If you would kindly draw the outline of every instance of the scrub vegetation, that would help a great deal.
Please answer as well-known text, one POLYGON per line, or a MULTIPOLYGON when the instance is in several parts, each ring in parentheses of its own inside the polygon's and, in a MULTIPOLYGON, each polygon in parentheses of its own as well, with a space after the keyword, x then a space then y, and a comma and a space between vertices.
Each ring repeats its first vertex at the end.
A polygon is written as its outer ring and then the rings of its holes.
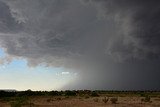
POLYGON ((160 105, 160 92, 158 91, 108 91, 98 90, 94 91, 86 90, 78 90, 54 91, 34 91, 29 90, 25 91, 16 91, 10 92, 4 91, 0 91, 0 107, 94 107, 121 107, 146 107, 159 107, 160 105))

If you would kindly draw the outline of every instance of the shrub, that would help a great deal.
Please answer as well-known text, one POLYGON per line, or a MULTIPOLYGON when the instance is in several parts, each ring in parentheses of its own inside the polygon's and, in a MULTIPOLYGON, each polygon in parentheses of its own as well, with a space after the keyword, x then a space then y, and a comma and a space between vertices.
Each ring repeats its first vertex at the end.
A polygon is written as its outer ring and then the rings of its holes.
POLYGON ((28 98, 26 97, 18 97, 15 99, 16 100, 11 103, 11 107, 22 107, 20 106, 24 105, 28 104, 28 98))
POLYGON ((74 91, 65 91, 65 96, 76 96, 76 92, 74 91))
POLYGON ((99 100, 100 99, 96 98, 92 100, 95 102, 98 102, 99 100))
POLYGON ((99 97, 98 93, 96 92, 92 92, 91 95, 93 97, 99 97))
POLYGON ((0 90, 0 98, 9 97, 15 97, 17 93, 15 92, 9 92, 0 90))
POLYGON ((85 99, 88 99, 89 97, 89 95, 85 95, 85 99))
POLYGON ((62 100, 62 98, 60 97, 56 97, 58 98, 54 98, 58 101, 62 100))
POLYGON ((118 100, 118 98, 114 98, 116 97, 112 98, 109 100, 113 103, 111 104, 116 104, 118 100))
POLYGON ((144 100, 146 102, 150 102, 150 96, 146 96, 144 100))
POLYGON ((66 99, 71 98, 69 96, 65 96, 66 99))
POLYGON ((109 98, 103 97, 105 98, 101 100, 105 103, 107 103, 109 99, 109 98))
POLYGON ((50 102, 52 101, 52 99, 48 99, 45 101, 50 102))
POLYGON ((23 105, 21 103, 17 102, 12 102, 11 105, 11 107, 21 107, 23 105))
POLYGON ((146 95, 144 93, 140 93, 140 96, 143 97, 146 95))
POLYGON ((56 96, 61 96, 62 94, 62 92, 55 91, 51 91, 49 94, 49 95, 56 96))
POLYGON ((141 99, 142 103, 143 101, 146 102, 150 102, 150 96, 145 96, 145 98, 141 99))

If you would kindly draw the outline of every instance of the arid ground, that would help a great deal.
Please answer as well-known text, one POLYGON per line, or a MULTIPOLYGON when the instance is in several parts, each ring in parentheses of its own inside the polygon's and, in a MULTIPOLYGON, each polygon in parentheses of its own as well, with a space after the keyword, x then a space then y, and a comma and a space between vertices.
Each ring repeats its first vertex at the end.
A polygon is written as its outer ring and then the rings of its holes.
POLYGON ((148 94, 142 93, 138 94, 122 93, 118 94, 120 93, 101 94, 94 93, 93 95, 89 94, 76 94, 75 96, 71 94, 71 96, 69 95, 49 96, 43 95, 39 96, 37 95, 31 96, 25 95, 21 96, 7 97, 0 98, 0 107, 160 107, 160 99, 159 95, 155 93, 153 95, 152 93, 148 94))

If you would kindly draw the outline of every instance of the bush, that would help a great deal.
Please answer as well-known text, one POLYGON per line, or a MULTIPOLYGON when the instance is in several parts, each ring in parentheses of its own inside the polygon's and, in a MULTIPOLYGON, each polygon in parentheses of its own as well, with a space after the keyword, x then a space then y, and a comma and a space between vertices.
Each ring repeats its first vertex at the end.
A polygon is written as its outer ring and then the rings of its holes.
POLYGON ((89 97, 89 95, 85 95, 85 99, 88 99, 89 97))
POLYGON ((11 107, 22 107, 20 106, 24 105, 28 104, 28 98, 26 97, 18 97, 15 99, 16 100, 11 103, 11 107))
POLYGON ((92 100, 95 102, 98 102, 99 100, 100 99, 96 98, 92 100))
POLYGON ((146 96, 144 100, 146 102, 150 102, 150 96, 146 96))
POLYGON ((11 105, 11 107, 21 107, 23 105, 21 103, 17 102, 12 102, 11 105))
POLYGON ((145 96, 145 98, 141 99, 142 103, 143 101, 146 102, 150 102, 150 96, 145 96))
POLYGON ((76 96, 76 92, 74 91, 65 91, 65 96, 76 96))
POLYGON ((17 93, 15 92, 10 92, 4 91, 0 91, 0 98, 9 97, 15 97, 17 93))
POLYGON ((99 97, 98 93, 96 92, 92 92, 91 95, 93 97, 99 97))
POLYGON ((62 98, 60 97, 56 97, 58 98, 54 98, 58 101, 62 100, 62 98))
POLYGON ((113 103, 111 104, 116 104, 118 100, 118 98, 112 98, 109 100, 113 103))
POLYGON ((48 99, 45 101, 50 102, 52 101, 52 99, 48 99))
POLYGON ((143 97, 146 95, 144 93, 140 93, 140 96, 143 97))
POLYGON ((62 94, 62 92, 55 91, 51 91, 49 94, 49 95, 56 96, 61 96, 62 94))
POLYGON ((109 98, 103 97, 105 98, 101 100, 105 103, 107 103, 109 99, 109 98))

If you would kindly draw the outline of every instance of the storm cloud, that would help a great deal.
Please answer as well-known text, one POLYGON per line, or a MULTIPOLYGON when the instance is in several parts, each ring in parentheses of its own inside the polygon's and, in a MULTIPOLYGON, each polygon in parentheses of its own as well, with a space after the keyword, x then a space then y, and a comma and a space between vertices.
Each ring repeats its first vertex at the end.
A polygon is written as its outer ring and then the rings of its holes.
POLYGON ((160 84, 158 83, 159 79, 158 79, 160 67, 159 68, 160 56, 160 9, 158 0, 118 0, 33 0, 0 0, 0 46, 4 48, 9 58, 18 58, 18 57, 27 59, 29 66, 36 66, 40 64, 44 64, 48 66, 56 67, 55 66, 73 69, 79 74, 79 79, 72 84, 67 86, 73 89, 79 88, 96 89, 159 89, 160 84))

